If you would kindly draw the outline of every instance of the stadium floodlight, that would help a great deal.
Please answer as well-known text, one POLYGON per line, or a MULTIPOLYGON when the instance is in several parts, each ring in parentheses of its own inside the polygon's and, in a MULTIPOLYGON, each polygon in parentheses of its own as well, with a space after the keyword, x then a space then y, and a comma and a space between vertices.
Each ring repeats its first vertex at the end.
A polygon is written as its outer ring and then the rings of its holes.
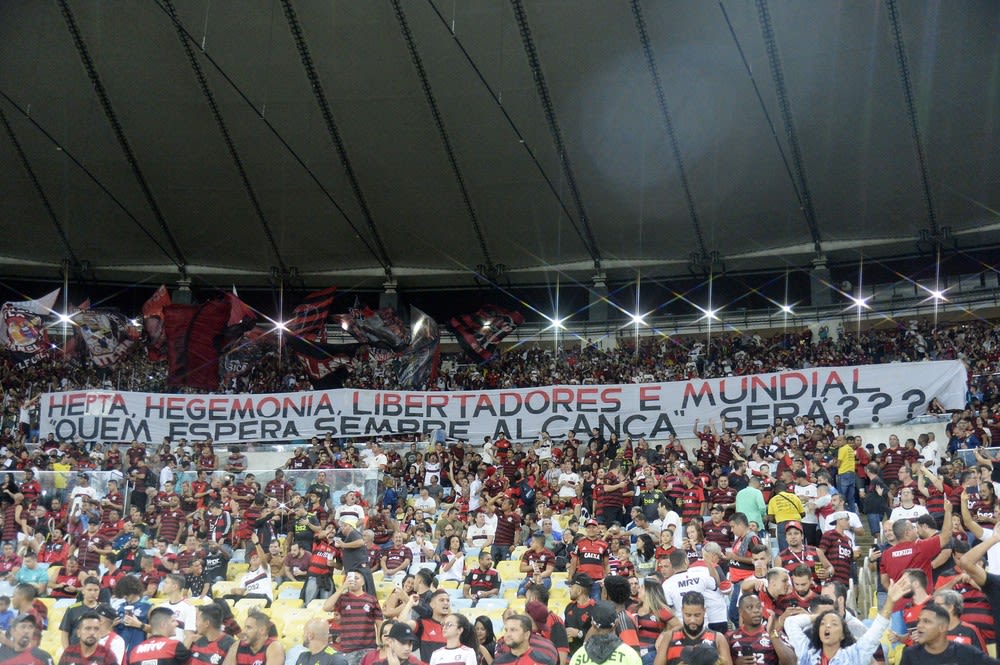
POLYGON ((631 323, 637 326, 642 325, 646 325, 645 314, 637 313, 630 314, 631 323))
POLYGON ((58 322, 61 324, 72 324, 73 322, 72 318, 72 314, 58 313, 58 322))
POLYGON ((781 304, 780 307, 781 312, 785 314, 790 314, 788 315, 794 314, 792 306, 787 304, 781 304))
POLYGON ((930 299, 937 301, 947 301, 944 292, 939 290, 931 290, 930 293, 930 299))
POLYGON ((278 320, 280 321, 274 321, 274 329, 278 331, 289 332, 286 322, 278 320))
POLYGON ((851 297, 852 302, 854 307, 858 309, 871 309, 871 307, 867 302, 870 298, 865 298, 851 297))

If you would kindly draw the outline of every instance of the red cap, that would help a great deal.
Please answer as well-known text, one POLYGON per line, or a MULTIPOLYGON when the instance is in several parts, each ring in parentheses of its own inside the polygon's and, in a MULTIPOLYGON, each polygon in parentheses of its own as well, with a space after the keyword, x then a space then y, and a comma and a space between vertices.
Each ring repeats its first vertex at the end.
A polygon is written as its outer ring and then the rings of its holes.
POLYGON ((586 521, 585 524, 586 527, 595 526, 599 526, 599 524, 597 520, 592 518, 586 521))
POLYGON ((804 530, 800 521, 796 520, 791 520, 784 523, 784 527, 786 534, 788 530, 793 528, 798 530, 804 534, 804 530))

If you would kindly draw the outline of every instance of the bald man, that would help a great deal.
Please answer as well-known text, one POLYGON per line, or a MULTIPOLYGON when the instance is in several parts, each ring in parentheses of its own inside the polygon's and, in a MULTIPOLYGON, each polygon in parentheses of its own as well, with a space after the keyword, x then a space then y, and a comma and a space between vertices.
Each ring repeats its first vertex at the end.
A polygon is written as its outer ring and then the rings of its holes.
POLYGON ((314 618, 306 623, 303 633, 305 651, 300 654, 296 661, 296 665, 347 665, 347 660, 340 654, 336 653, 329 645, 329 623, 323 618, 314 618))

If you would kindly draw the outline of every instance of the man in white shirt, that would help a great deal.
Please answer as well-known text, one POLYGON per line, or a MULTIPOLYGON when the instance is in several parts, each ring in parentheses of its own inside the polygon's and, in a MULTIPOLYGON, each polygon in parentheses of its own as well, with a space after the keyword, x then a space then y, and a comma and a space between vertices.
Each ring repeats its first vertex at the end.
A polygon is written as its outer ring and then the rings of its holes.
POLYGON ((165 577, 162 586, 162 594, 167 600, 160 605, 171 610, 176 622, 175 639, 183 641, 187 635, 194 635, 196 628, 196 609, 183 596, 183 591, 185 584, 185 578, 178 574, 170 574, 165 577))
POLYGON ((469 512, 473 512, 477 511, 481 508, 482 504, 483 475, 485 477, 485 469, 481 466, 470 484, 469 489, 470 494, 469 499, 469 512))
POLYGON ((902 519, 907 519, 914 522, 919 516, 929 514, 925 506, 915 503, 914 489, 910 487, 904 487, 899 491, 900 501, 900 505, 892 510, 889 520, 892 522, 902 519))
POLYGON ((574 498, 578 496, 578 490, 581 480, 579 475, 572 471, 571 463, 565 462, 562 466, 562 472, 559 476, 558 481, 559 490, 557 495, 561 498, 574 498))
POLYGON ((856 535, 864 533, 864 528, 859 516, 856 513, 846 510, 843 496, 840 493, 821 497, 816 502, 817 508, 824 508, 827 504, 831 506, 833 511, 825 516, 820 516, 820 529, 821 533, 825 533, 836 528, 836 520, 831 518, 837 513, 846 513, 849 520, 849 528, 845 533, 852 543, 852 547, 856 547, 856 535))
POLYGON ((98 498, 96 490, 90 484, 88 474, 80 474, 77 479, 77 484, 72 490, 70 494, 70 512, 76 510, 83 502, 83 497, 88 497, 92 503, 98 503, 98 498))
POLYGON ((535 453, 540 460, 548 459, 552 459, 552 443, 547 433, 542 433, 541 437, 535 444, 535 453))
POLYGON ((414 501, 414 508, 428 516, 434 516, 437 509, 437 502, 429 495, 429 491, 426 486, 420 489, 419 495, 414 501))
POLYGON ((371 455, 367 460, 367 467, 370 469, 378 469, 385 470, 388 465, 387 455, 381 446, 377 443, 373 443, 371 446, 371 455))
POLYGON ((921 450, 921 463, 935 474, 937 474, 941 459, 941 450, 933 432, 919 435, 918 442, 923 444, 921 450))
POLYGON ((713 554, 706 548, 706 565, 689 567, 686 553, 682 550, 676 550, 670 554, 669 559, 674 573, 662 583, 667 603, 676 614, 680 614, 683 594, 693 591, 698 591, 705 597, 706 611, 706 621, 713 630, 719 630, 727 621, 725 600, 719 590, 720 579, 717 572, 718 554, 713 554))
POLYGON ((487 548, 492 544, 495 531, 491 531, 486 522, 485 515, 481 512, 477 512, 475 518, 475 523, 467 528, 466 535, 466 545, 472 547, 487 548))

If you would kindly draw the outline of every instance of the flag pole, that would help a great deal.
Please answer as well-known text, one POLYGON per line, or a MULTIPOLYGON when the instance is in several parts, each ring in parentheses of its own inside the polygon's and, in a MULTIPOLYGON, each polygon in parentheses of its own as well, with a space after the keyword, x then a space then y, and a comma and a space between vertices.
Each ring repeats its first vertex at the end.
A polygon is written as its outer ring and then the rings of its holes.
POLYGON ((62 353, 65 358, 66 348, 68 338, 69 313, 68 310, 68 287, 70 267, 71 263, 69 259, 62 259, 63 292, 62 325, 62 353))

